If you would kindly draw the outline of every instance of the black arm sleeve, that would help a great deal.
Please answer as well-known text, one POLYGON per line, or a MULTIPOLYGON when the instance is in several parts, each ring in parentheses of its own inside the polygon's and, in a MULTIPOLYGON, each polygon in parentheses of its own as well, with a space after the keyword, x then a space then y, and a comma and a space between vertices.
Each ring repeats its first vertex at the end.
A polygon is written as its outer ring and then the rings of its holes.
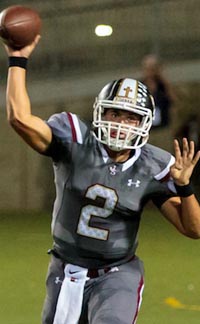
POLYGON ((43 154, 43 155, 51 157, 55 162, 58 162, 62 157, 65 150, 65 155, 66 153, 66 152, 63 144, 61 140, 55 136, 54 137, 54 133, 52 136, 52 140, 46 151, 43 154))
POLYGON ((169 194, 160 194, 156 195, 152 198, 152 202, 156 205, 156 207, 160 209, 163 203, 169 199, 170 198, 176 196, 176 195, 172 193, 167 193, 169 194))

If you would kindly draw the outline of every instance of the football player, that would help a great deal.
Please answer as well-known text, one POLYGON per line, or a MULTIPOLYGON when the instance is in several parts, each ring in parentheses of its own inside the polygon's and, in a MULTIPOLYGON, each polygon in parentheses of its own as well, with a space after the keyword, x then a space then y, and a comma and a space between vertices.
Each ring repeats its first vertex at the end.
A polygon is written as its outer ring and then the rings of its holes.
POLYGON ((93 111, 93 121, 91 128, 75 114, 63 112, 52 116, 45 122, 31 113, 31 106, 26 87, 26 64, 39 39, 38 36, 32 44, 18 51, 5 47, 9 57, 9 65, 7 89, 7 113, 10 124, 21 137, 36 151, 52 158, 55 175, 56 195, 52 220, 53 247, 50 251, 51 259, 47 276, 47 294, 43 311, 42 324, 120 324, 130 324, 136 322, 141 303, 144 284, 144 276, 143 263, 136 254, 138 239, 138 230, 142 212, 147 202, 151 200, 165 217, 184 235, 196 239, 200 237, 200 207, 190 185, 191 174, 200 157, 200 152, 195 153, 194 143, 184 138, 181 149, 177 140, 174 141, 175 157, 160 148, 147 144, 154 114, 154 101, 146 86, 137 80, 126 78, 110 82, 100 92, 95 101, 93 111))

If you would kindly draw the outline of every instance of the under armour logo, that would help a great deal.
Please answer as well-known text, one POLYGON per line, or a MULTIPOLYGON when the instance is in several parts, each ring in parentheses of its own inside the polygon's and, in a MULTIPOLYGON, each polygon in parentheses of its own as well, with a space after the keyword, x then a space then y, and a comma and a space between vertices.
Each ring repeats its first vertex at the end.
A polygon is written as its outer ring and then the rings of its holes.
POLYGON ((130 186, 128 187, 135 186, 137 189, 140 185, 141 181, 140 180, 134 181, 132 179, 128 179, 127 185, 130 186))
POLYGON ((60 277, 56 277, 55 280, 55 284, 63 283, 62 282, 62 280, 60 280, 60 277))
POLYGON ((111 176, 112 175, 116 175, 117 171, 117 168, 115 164, 114 166, 110 166, 109 168, 111 176))

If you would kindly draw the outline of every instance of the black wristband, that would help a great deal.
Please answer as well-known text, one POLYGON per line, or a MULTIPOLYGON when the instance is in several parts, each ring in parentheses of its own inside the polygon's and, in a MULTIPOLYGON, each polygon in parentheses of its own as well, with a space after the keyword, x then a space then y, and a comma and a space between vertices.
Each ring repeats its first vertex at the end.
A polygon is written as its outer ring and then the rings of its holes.
POLYGON ((27 65, 28 59, 25 57, 18 57, 13 56, 9 57, 9 67, 13 67, 15 66, 20 67, 26 69, 27 69, 27 65))
POLYGON ((180 197, 187 197, 192 195, 193 194, 194 194, 193 190, 190 184, 186 185, 180 186, 174 183, 177 193, 180 197))

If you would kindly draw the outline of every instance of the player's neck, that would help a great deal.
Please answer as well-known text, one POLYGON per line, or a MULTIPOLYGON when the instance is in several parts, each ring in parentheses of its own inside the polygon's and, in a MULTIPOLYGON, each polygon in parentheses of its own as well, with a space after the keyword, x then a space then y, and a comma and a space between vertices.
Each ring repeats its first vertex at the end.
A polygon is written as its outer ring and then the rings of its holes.
POLYGON ((115 162, 121 163, 126 161, 130 158, 131 154, 131 150, 126 149, 128 150, 119 151, 119 152, 111 150, 110 148, 106 146, 105 148, 110 158, 115 162))

